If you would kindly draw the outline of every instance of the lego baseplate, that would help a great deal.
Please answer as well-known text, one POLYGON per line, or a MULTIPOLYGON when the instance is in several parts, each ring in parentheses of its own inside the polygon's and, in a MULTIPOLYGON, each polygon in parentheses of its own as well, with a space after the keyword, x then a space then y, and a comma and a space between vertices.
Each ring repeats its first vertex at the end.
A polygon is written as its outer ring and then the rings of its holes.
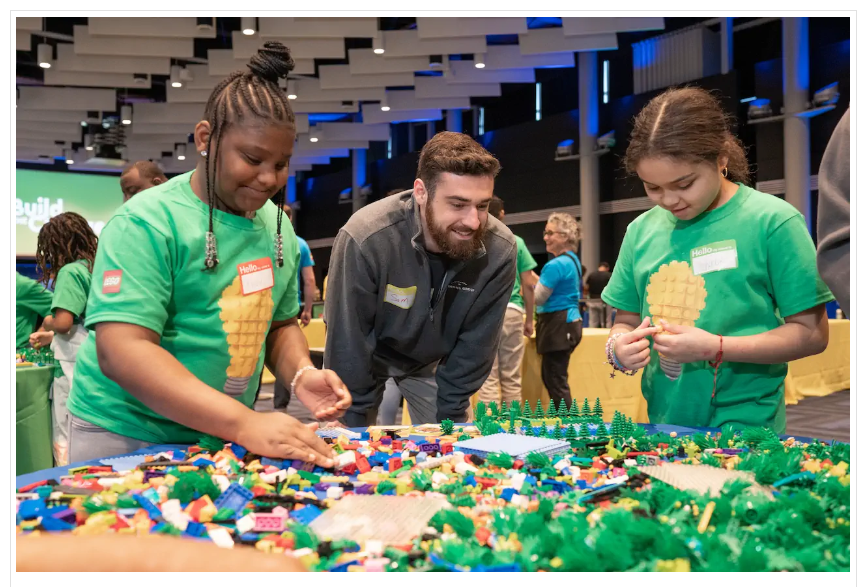
POLYGON ((569 452, 571 448, 569 442, 545 438, 539 438, 510 434, 500 433, 458 442, 454 444, 454 450, 469 454, 473 454, 483 457, 492 453, 503 452, 515 458, 525 458, 529 453, 536 452, 548 455, 552 455, 569 452))
POLYGON ((359 433, 340 427, 327 427, 316 430, 316 434, 320 437, 325 438, 337 438, 340 436, 344 436, 351 440, 360 439, 362 435, 359 433))
POLYGON ((695 490, 701 493, 709 492, 711 496, 715 497, 719 496, 724 484, 732 480, 742 479, 751 483, 750 491, 763 493, 773 500, 772 490, 757 483, 753 472, 749 471, 732 470, 704 465, 665 464, 661 465, 637 466, 639 471, 681 490, 695 490))

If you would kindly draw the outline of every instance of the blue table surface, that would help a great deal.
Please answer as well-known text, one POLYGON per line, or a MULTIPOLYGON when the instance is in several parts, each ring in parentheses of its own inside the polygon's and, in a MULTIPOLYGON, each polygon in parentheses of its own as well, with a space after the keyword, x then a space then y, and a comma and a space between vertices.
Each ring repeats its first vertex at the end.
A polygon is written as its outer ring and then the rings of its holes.
MULTIPOLYGON (((69 469, 85 466, 101 466, 100 458, 71 464, 66 466, 52 468, 34 472, 16 477, 16 489, 37 482, 52 479, 59 482, 59 478, 68 474, 69 469)), ((698 428, 656 424, 638 424, 646 429, 648 436, 659 432, 666 433, 675 432, 679 435, 712 432, 720 432, 717 428, 698 428)), ((142 455, 177 450, 184 451, 191 445, 185 444, 164 444, 146 447, 125 455, 111 455, 110 458, 116 458, 125 456, 142 455)), ((801 437, 792 437, 801 442, 810 442, 814 439, 801 437)), ((420 435, 414 435, 409 438, 421 441, 424 437, 420 435)), ((351 428, 356 432, 365 432, 366 428, 351 428)), ((782 435, 781 439, 787 439, 789 435, 782 435)))

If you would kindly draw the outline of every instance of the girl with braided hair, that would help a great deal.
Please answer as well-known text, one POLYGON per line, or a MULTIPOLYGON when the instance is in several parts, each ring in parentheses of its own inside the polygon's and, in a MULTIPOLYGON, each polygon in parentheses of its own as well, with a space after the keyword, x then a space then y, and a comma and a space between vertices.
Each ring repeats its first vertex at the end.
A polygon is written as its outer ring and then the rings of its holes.
POLYGON ((349 394, 334 372, 315 370, 296 318, 299 312, 296 275, 300 254, 292 227, 281 210, 296 133, 294 115, 278 80, 287 78, 294 65, 286 46, 270 41, 251 58, 247 71, 235 71, 214 88, 193 136, 198 157, 196 169, 150 189, 147 198, 135 198, 126 203, 104 227, 94 267, 95 282, 89 301, 87 323, 94 330, 83 346, 70 399, 70 456, 73 462, 126 453, 157 443, 194 443, 204 434, 214 435, 267 457, 299 459, 331 467, 333 451, 306 426, 284 413, 257 413, 251 409, 264 363, 320 420, 338 417, 351 403, 349 394))
POLYGON ((80 348, 88 333, 84 326, 85 308, 90 289, 93 265, 97 250, 97 236, 82 216, 73 212, 66 212, 53 217, 41 228, 37 240, 36 260, 41 283, 46 287, 50 281, 54 281, 54 292, 49 315, 44 320, 41 329, 30 336, 31 345, 35 347, 45 345, 50 339, 50 346, 61 367, 60 374, 55 376, 52 389, 53 448, 55 460, 58 466, 67 465, 68 429, 68 418, 67 401, 73 380, 75 363, 80 348))

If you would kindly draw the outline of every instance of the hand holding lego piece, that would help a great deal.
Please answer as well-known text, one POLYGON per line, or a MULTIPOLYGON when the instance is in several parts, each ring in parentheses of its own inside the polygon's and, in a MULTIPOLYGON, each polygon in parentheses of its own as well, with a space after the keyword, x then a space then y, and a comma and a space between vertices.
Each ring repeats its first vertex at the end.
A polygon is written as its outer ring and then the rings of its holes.
POLYGON ((691 326, 685 326, 669 323, 665 320, 661 320, 659 324, 663 330, 654 336, 655 349, 664 356, 680 364, 707 360, 712 361, 718 352, 721 338, 704 330, 691 326))
POLYGON ((647 316, 635 330, 619 335, 615 342, 615 352, 616 358, 623 367, 628 370, 638 370, 644 368, 648 363, 650 359, 649 341, 647 337, 656 333, 660 329, 656 326, 652 326, 647 316))

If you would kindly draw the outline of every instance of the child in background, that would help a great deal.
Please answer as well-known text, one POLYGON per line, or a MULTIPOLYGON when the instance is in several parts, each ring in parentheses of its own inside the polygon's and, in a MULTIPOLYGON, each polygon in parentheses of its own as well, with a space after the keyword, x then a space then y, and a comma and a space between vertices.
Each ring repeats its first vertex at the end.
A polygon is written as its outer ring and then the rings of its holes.
POLYGON ((72 384, 75 364, 80 346, 87 337, 87 331, 83 325, 86 304, 90 288, 93 265, 97 249, 97 237, 85 219, 77 213, 67 212, 53 217, 40 230, 37 241, 36 261, 43 286, 54 280, 54 292, 51 307, 51 316, 46 317, 42 327, 44 331, 31 334, 31 343, 35 346, 43 342, 43 336, 52 331, 54 335, 51 348, 62 369, 61 374, 55 377, 52 389, 53 446, 56 466, 68 465, 68 418, 67 401, 72 384))
MULTIPOLYGON (((643 367, 642 386, 651 422, 690 426, 765 426, 782 435, 786 427, 784 390, 787 362, 823 352, 828 343, 828 321, 824 305, 833 297, 817 273, 815 248, 801 214, 782 199, 750 189, 748 165, 741 142, 731 134, 728 118, 715 98, 700 88, 670 89, 653 99, 636 118, 626 156, 626 168, 641 179, 647 194, 656 206, 633 221, 628 227, 611 280, 601 298, 619 311, 608 344, 608 362, 617 370, 632 374, 643 367), (676 325, 661 319, 651 327, 650 316, 664 314, 670 306, 647 302, 647 288, 654 273, 660 276, 650 283, 668 284, 660 267, 684 261, 686 294, 693 295, 704 278, 705 304, 694 325, 676 325), (662 368, 659 354, 682 367, 680 375, 672 380, 662 368)), ((675 305, 677 291, 665 290, 663 303, 675 305)))
POLYGON ((25 347, 34 331, 39 319, 48 316, 51 307, 52 293, 39 283, 16 272, 16 350, 25 347))
POLYGON ((203 434, 213 435, 266 457, 312 461, 324 467, 332 467, 332 449, 309 428, 283 412, 259 413, 251 409, 264 363, 320 420, 337 418, 352 402, 349 393, 333 371, 315 369, 296 317, 299 312, 297 289, 298 244, 290 224, 272 198, 283 204, 290 160, 296 137, 295 118, 279 80, 287 78, 294 64, 285 45, 269 41, 251 59, 245 71, 235 71, 214 88, 194 132, 196 170, 175 177, 124 204, 104 227, 94 269, 95 281, 87 305, 87 326, 94 329, 82 347, 70 399, 70 459, 75 462, 131 452, 155 443, 196 443, 203 434))

